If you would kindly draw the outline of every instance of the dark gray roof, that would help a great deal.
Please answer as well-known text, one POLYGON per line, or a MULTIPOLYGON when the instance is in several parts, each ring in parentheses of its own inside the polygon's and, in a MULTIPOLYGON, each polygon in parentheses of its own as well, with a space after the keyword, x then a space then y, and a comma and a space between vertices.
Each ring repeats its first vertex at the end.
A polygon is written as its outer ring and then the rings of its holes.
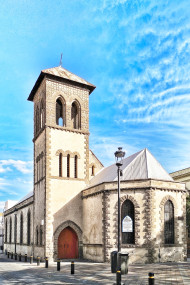
MULTIPOLYGON (((170 181, 173 181, 172 177, 171 177, 154 157, 150 152, 147 148, 144 149, 128 157, 123 160, 123 165, 122 167, 123 175, 120 180, 131 180, 150 179, 150 178, 154 179, 170 181)), ((93 186, 104 182, 108 182, 117 181, 117 167, 115 164, 103 169, 95 176, 90 180, 89 186, 93 186)))
POLYGON ((22 198, 20 199, 22 200, 18 201, 18 203, 16 205, 31 197, 33 196, 33 191, 30 192, 22 198))
POLYGON ((50 78, 56 78, 60 80, 66 80, 67 82, 71 82, 75 84, 77 84, 86 88, 90 91, 90 93, 97 87, 87 81, 65 69, 61 66, 57 66, 59 67, 55 67, 47 69, 42 70, 31 92, 28 98, 29 101, 33 101, 34 96, 44 77, 46 76, 50 78))

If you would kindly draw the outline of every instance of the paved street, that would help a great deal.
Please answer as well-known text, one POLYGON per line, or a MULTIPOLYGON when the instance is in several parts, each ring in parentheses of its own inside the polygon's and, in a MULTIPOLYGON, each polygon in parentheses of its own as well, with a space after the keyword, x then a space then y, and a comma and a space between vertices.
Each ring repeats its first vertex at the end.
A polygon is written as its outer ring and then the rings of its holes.
MULTIPOLYGON (((79 284, 115 284, 115 274, 110 273, 110 264, 83 262, 75 262, 75 275, 70 275, 70 262, 61 262, 61 271, 57 272, 56 263, 50 264, 48 269, 45 268, 44 263, 41 263, 38 267, 35 262, 32 264, 9 259, 4 254, 0 254, 0 284, 7 284, 5 285, 15 284, 79 284)), ((129 285, 141 285, 148 284, 148 272, 154 272, 155 276, 155 285, 160 284, 181 284, 190 285, 190 261, 176 264, 171 263, 163 264, 165 263, 144 265, 129 265, 129 274, 122 277, 122 284, 129 285)))

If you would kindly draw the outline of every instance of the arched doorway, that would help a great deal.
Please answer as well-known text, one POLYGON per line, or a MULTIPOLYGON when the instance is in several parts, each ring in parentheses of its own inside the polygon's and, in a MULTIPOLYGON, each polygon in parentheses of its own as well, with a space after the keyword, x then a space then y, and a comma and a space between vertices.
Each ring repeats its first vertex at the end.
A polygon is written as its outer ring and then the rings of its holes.
POLYGON ((62 230, 58 238, 58 258, 63 259, 69 259, 78 258, 78 238, 76 233, 72 228, 68 227, 66 227, 66 228, 62 230))

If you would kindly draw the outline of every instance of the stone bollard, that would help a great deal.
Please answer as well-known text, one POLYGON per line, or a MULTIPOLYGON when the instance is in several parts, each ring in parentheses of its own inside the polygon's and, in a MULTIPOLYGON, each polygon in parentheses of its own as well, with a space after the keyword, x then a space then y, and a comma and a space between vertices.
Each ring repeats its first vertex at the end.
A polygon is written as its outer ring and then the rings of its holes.
POLYGON ((48 257, 46 257, 45 260, 45 268, 48 268, 48 257))
POLYGON ((72 261, 71 264, 71 274, 74 274, 74 261, 72 261))
POLYGON ((57 271, 60 271, 60 259, 58 259, 57 262, 57 271))
POLYGON ((151 273, 149 273, 149 278, 148 279, 149 283, 147 284, 151 285, 154 285, 154 273, 149 272, 151 273))
POLYGON ((33 264, 33 256, 31 254, 30 259, 30 264, 33 264))

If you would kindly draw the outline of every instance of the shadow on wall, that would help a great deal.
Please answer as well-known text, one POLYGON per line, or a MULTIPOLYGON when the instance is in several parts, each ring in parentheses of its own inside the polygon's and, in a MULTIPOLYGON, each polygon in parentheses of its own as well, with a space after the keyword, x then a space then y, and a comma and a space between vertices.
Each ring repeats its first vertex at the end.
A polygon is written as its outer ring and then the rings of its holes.
POLYGON ((57 258, 58 250, 58 238, 60 234, 65 228, 69 227, 75 231, 77 235, 79 244, 78 246, 79 248, 79 258, 82 258, 82 204, 81 193, 77 195, 61 208, 54 214, 53 229, 54 233, 53 235, 54 253, 53 255, 55 259, 57 258))

